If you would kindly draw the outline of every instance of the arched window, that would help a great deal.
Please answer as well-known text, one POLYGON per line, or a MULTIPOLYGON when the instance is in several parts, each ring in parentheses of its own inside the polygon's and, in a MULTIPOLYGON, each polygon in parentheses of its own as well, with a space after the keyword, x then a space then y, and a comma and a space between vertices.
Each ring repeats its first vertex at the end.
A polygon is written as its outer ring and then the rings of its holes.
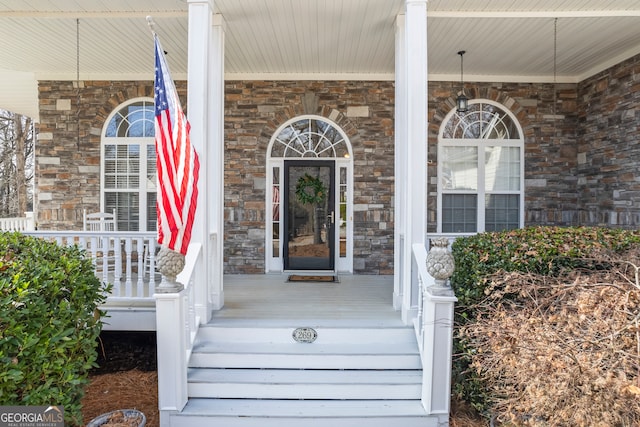
POLYGON ((103 130, 101 160, 101 211, 110 212, 116 208, 118 226, 118 230, 129 231, 154 231, 156 227, 156 160, 154 134, 155 130, 154 101, 150 98, 138 98, 120 105, 109 117, 103 130))
POLYGON ((438 146, 438 233, 470 233, 488 231, 497 231, 522 227, 524 219, 524 141, 521 128, 514 115, 500 104, 487 100, 472 100, 467 113, 461 114, 453 110, 446 117, 440 131, 438 146))

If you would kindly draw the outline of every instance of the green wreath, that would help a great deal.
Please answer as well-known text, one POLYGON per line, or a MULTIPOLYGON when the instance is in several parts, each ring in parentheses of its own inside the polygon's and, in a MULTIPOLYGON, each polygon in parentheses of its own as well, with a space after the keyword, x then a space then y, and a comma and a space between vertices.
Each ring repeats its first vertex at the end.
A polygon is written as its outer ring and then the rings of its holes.
POLYGON ((326 197, 326 188, 320 179, 313 177, 306 172, 305 175, 300 177, 297 183, 295 193, 299 201, 305 204, 312 204, 316 205, 322 203, 326 197))

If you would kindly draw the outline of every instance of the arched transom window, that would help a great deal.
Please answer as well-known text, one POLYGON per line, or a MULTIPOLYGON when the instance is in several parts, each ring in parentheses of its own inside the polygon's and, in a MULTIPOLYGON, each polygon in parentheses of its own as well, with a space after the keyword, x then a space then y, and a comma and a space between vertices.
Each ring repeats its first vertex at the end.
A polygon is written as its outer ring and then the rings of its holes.
POLYGON ((514 115, 500 104, 486 100, 475 100, 470 102, 468 113, 461 114, 453 110, 447 115, 440 131, 438 147, 438 231, 444 233, 470 233, 518 228, 523 225, 524 187, 524 142, 521 128, 514 115))
POLYGON ((116 210, 119 231, 152 231, 156 229, 156 161, 154 136, 155 130, 154 101, 150 98, 139 98, 125 103, 116 108, 107 121, 103 131, 101 160, 102 164, 101 189, 102 189, 101 210, 108 212, 116 210))
POLYGON ((285 158, 301 158, 305 157, 326 158, 348 158, 350 155, 349 146, 345 141, 345 136, 335 127, 327 121, 312 117, 306 117, 294 121, 288 124, 277 134, 272 142, 270 155, 274 158, 284 157, 285 158))

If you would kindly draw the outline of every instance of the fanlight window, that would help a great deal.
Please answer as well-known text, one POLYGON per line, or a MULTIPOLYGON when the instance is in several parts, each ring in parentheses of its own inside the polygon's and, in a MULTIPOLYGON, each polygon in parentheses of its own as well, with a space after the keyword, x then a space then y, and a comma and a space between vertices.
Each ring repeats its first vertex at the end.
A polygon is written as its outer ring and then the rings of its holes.
POLYGON ((338 129, 328 122, 317 118, 304 118, 286 125, 278 134, 275 138, 272 144, 271 157, 276 158, 280 157, 289 158, 328 158, 349 157, 349 149, 344 137, 338 129))
POLYGON ((147 101, 140 101, 128 105, 122 108, 112 117, 107 126, 105 133, 105 137, 154 137, 155 129, 154 103, 147 101))
POLYGON ((155 131, 155 113, 153 99, 139 99, 122 105, 112 114, 105 127, 102 142, 102 181, 102 202, 101 209, 106 212, 116 211, 119 231, 152 231, 156 229, 156 159, 154 135, 155 131))
POLYGON ((493 104, 479 102, 474 104, 470 104, 467 113, 456 113, 447 121, 442 134, 442 138, 461 139, 505 139, 507 140, 520 139, 521 137, 518 127, 510 115, 501 108, 493 104))

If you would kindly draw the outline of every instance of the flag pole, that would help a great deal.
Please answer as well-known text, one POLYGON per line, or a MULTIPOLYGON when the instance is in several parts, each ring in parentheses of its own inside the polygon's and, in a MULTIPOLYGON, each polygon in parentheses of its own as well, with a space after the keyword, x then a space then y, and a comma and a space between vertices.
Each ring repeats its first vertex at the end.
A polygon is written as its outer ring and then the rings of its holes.
POLYGON ((156 258, 158 269, 162 275, 162 280, 155 292, 160 293, 170 293, 179 292, 185 287, 176 281, 176 276, 183 270, 197 202, 199 165, 198 155, 190 141, 189 134, 189 124, 180 103, 174 82, 170 75, 164 52, 155 30, 155 24, 152 17, 147 16, 146 20, 154 37, 155 53, 154 103, 156 121, 155 132, 158 184, 158 196, 156 209, 158 213, 158 241, 161 246, 156 258))

